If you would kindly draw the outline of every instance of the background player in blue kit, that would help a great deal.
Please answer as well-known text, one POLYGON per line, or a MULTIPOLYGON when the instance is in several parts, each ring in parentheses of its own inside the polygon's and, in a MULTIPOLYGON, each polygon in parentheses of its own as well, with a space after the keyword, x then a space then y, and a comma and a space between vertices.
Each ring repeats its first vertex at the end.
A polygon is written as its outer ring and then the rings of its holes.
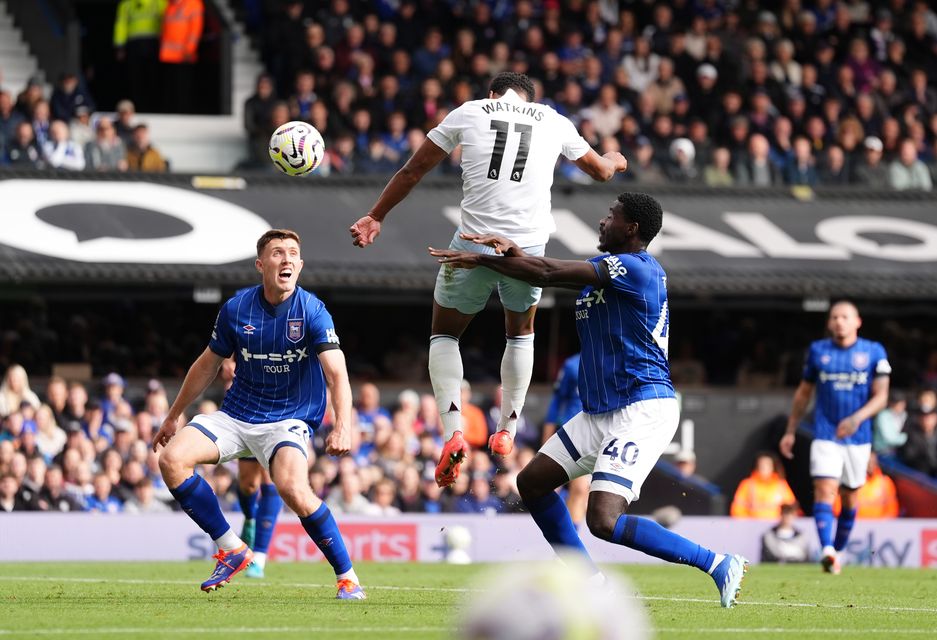
POLYGON ((695 566, 711 575, 720 591, 721 605, 729 608, 736 602, 748 561, 739 555, 719 555, 645 518, 626 515, 629 503, 639 498, 641 486, 677 430, 679 411, 667 364, 669 317, 665 271, 645 249, 661 228, 663 215, 660 203, 646 194, 622 193, 599 225, 599 251, 608 252, 584 262, 528 256, 511 241, 492 235, 463 235, 464 239, 493 247, 501 256, 446 250, 429 249, 442 263, 464 268, 482 266, 537 286, 549 286, 582 289, 574 309, 581 348, 579 391, 584 410, 562 426, 518 476, 518 487, 527 508, 553 548, 572 548, 589 558, 568 511, 554 490, 570 480, 592 472, 586 519, 589 530, 598 538, 629 547, 668 561, 695 566))
POLYGON ((843 300, 831 306, 827 327, 832 337, 813 342, 808 351, 802 380, 795 393, 786 432, 778 445, 783 456, 792 458, 796 430, 805 414, 815 389, 814 436, 810 454, 810 471, 814 484, 814 515, 821 547, 821 563, 825 571, 836 574, 841 570, 839 554, 846 546, 856 518, 858 489, 865 484, 872 440, 872 418, 887 405, 890 369, 884 347, 879 343, 858 337, 861 320, 855 304, 843 300), (837 491, 842 497, 842 507, 833 536, 833 506, 837 491))
POLYGON ((185 512, 214 540, 219 549, 215 570, 201 586, 204 591, 217 589, 251 564, 253 553, 226 522, 211 487, 193 471, 196 464, 217 463, 252 455, 268 471, 283 501, 299 516, 301 524, 335 570, 339 599, 365 599, 336 523, 328 507, 314 495, 307 478, 307 448, 310 429, 318 428, 326 409, 326 388, 330 391, 336 422, 325 443, 329 455, 347 455, 352 442, 351 391, 344 359, 332 318, 319 299, 296 285, 303 263, 300 254, 300 239, 294 231, 274 229, 258 239, 256 269, 262 274, 263 284, 239 292, 221 307, 208 347, 191 366, 176 399, 154 440, 154 448, 164 445, 159 462, 164 480, 185 512), (196 416, 177 433, 179 418, 214 379, 225 359, 234 355, 236 363, 234 380, 218 412, 196 416))

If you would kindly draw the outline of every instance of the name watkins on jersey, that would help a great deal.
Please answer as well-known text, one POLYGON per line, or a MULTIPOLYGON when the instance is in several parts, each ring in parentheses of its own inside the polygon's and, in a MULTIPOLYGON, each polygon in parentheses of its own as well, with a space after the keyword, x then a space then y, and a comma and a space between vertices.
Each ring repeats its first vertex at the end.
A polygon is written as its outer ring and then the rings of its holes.
POLYGON ((522 106, 502 101, 494 101, 481 107, 488 114, 495 112, 510 112, 532 116, 537 123, 543 119, 543 112, 532 106, 526 105, 522 106))

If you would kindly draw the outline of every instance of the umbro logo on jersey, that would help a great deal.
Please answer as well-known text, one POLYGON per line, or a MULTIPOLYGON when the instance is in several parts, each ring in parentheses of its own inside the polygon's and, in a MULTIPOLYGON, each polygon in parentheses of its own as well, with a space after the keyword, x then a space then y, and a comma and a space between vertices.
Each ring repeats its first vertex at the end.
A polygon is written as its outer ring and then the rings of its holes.
POLYGON ((252 335, 253 333, 256 329, 257 328, 249 324, 243 326, 243 330, 246 335, 252 335))

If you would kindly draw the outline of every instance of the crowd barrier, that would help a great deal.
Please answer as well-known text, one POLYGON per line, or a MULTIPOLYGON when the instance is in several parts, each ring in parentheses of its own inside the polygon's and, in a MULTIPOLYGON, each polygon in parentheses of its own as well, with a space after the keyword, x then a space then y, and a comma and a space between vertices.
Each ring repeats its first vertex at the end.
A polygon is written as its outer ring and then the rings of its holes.
MULTIPOLYGON (((37 561, 169 561, 208 560, 215 551, 212 541, 183 514, 137 515, 17 513, 0 515, 0 562, 37 561)), ((383 518, 339 516, 340 527, 353 560, 388 562, 442 562, 448 560, 486 562, 530 561, 550 557, 552 552, 532 520, 527 515, 501 515, 497 516, 448 514, 444 515, 405 515, 383 518)), ((845 555, 847 563, 879 567, 937 567, 937 519, 858 520, 845 555)), ((760 538, 774 523, 723 517, 684 517, 672 528, 677 532, 715 550, 740 553, 756 562, 760 559, 760 538)), ((320 552, 294 517, 284 514, 277 526, 269 552, 270 562, 302 562, 323 560, 320 552)), ((587 547, 599 562, 638 563, 659 562, 651 557, 596 539, 584 530, 581 534, 587 547)), ((813 519, 801 518, 796 525, 812 539, 815 535, 813 519)), ((239 531, 240 516, 231 518, 231 524, 239 531)))

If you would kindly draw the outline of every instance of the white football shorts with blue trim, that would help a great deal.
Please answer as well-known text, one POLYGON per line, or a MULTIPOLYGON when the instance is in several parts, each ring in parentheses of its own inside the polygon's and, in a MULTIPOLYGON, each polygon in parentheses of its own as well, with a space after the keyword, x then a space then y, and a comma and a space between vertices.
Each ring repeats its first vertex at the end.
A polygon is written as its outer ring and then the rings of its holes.
POLYGON ((836 479, 844 486, 850 489, 857 489, 865 485, 872 444, 842 444, 834 441, 814 439, 811 445, 810 458, 810 469, 811 477, 815 479, 824 478, 836 479))
MULTIPOLYGON (((542 290, 527 283, 503 275, 483 267, 468 269, 455 268, 450 265, 442 265, 437 276, 434 293, 434 300, 443 308, 453 308, 466 315, 473 315, 484 309, 493 290, 497 287, 502 306, 511 311, 522 313, 539 302, 542 290)), ((461 231, 457 230, 449 247, 453 250, 496 255, 493 248, 458 238, 461 231)), ((522 251, 533 256, 544 256, 545 244, 531 247, 524 247, 522 251)))
POLYGON ((640 401, 617 410, 599 414, 579 413, 559 429, 539 450, 562 466, 571 479, 592 473, 590 491, 603 491, 622 496, 630 502, 638 500, 643 483, 675 435, 679 422, 679 404, 674 397, 640 401))
POLYGON ((219 452, 218 464, 244 457, 255 457, 265 469, 269 469, 270 462, 281 447, 295 447, 308 457, 307 449, 309 437, 309 428, 303 420, 289 419, 272 423, 258 424, 250 424, 236 419, 221 411, 217 411, 210 414, 200 414, 191 419, 186 425, 198 430, 215 443, 219 452))

